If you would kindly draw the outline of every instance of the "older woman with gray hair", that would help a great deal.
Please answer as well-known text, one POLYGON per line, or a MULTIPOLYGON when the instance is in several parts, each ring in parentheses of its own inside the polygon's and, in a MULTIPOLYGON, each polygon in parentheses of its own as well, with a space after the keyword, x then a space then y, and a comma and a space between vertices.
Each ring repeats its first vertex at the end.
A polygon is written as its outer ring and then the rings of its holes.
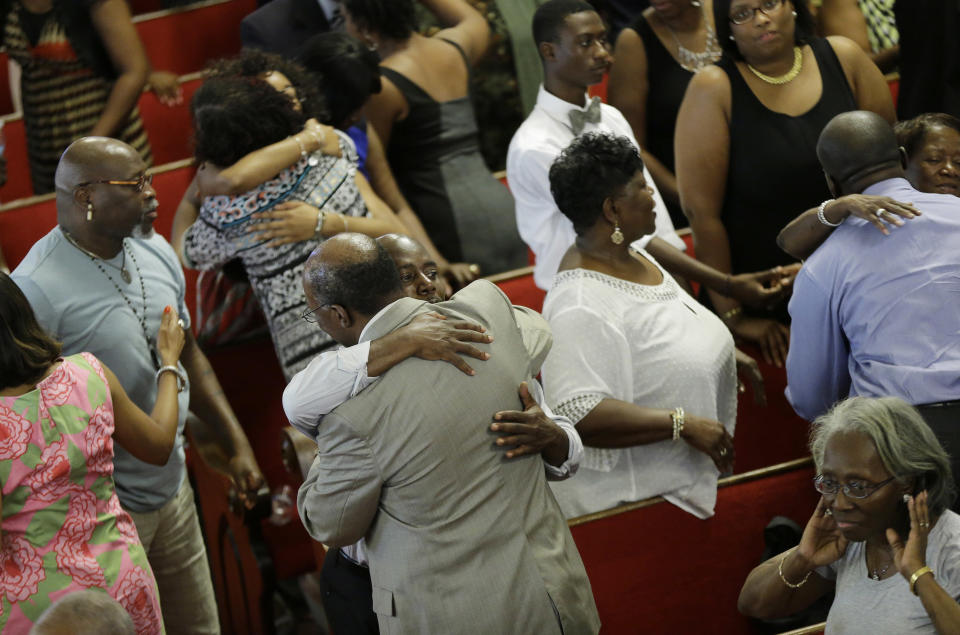
POLYGON ((760 618, 782 617, 801 610, 835 587, 836 595, 827 620, 826 632, 838 633, 865 632, 868 628, 881 633, 960 633, 960 516, 948 509, 956 494, 948 456, 915 409, 898 398, 854 397, 836 405, 830 412, 815 421, 811 439, 811 449, 817 471, 813 486, 823 495, 805 529, 799 545, 754 568, 741 589, 738 605, 741 613, 760 618))

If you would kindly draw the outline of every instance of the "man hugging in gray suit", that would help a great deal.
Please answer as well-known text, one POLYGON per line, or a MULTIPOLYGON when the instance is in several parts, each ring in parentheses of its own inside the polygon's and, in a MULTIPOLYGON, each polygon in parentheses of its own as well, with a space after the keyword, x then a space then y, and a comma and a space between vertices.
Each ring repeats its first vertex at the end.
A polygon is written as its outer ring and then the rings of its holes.
POLYGON ((491 358, 477 367, 472 378, 448 364, 435 364, 415 358, 405 360, 380 377, 377 382, 327 415, 319 429, 317 456, 298 495, 298 508, 308 533, 330 546, 348 545, 365 536, 373 589, 373 604, 382 633, 597 633, 600 625, 590 585, 566 523, 545 481, 543 462, 535 453, 511 459, 491 450, 497 435, 490 431, 490 412, 522 409, 516 386, 536 375, 550 345, 549 326, 536 312, 516 309, 494 285, 483 280, 470 285, 447 302, 431 305, 406 297, 390 255, 372 239, 356 234, 343 234, 327 240, 308 261, 304 284, 308 302, 322 328, 344 346, 377 338, 430 311, 481 324, 494 339, 486 346, 491 358))

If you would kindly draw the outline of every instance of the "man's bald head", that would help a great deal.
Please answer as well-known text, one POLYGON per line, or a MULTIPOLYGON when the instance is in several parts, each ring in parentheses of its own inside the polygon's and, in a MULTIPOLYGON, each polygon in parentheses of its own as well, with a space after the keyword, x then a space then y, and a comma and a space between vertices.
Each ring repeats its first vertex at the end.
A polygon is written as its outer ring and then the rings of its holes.
POLYGON ((30 630, 30 635, 134 635, 136 631, 131 617, 117 601, 102 590, 87 589, 64 596, 43 612, 30 630))
POLYGON ((403 294, 400 278, 389 252, 374 239, 362 234, 342 233, 325 240, 313 253, 307 261, 304 272, 304 287, 308 297, 314 305, 339 305, 350 311, 369 317, 374 315, 384 306, 403 294))
POLYGON ((876 182, 878 173, 890 170, 902 170, 902 155, 892 128, 887 121, 875 113, 868 111, 853 111, 840 114, 833 118, 822 131, 817 144, 817 154, 825 173, 848 194, 853 186, 858 192, 868 185, 865 181, 876 182))
POLYGON ((401 255, 414 254, 430 256, 419 242, 403 234, 389 233, 379 237, 375 240, 385 248, 395 260, 401 255))
POLYGON ((106 137, 85 137, 73 142, 62 154, 55 175, 56 190, 71 193, 81 183, 105 179, 119 179, 126 178, 131 165, 142 163, 142 159, 135 149, 122 141, 106 137))

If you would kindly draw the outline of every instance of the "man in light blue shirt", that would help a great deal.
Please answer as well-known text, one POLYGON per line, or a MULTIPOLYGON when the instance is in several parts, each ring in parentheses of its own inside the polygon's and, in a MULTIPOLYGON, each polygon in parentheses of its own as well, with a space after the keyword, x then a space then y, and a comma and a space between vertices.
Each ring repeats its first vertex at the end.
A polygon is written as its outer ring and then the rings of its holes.
MULTIPOLYGON (((868 221, 849 216, 805 263, 796 279, 789 309, 792 318, 790 347, 787 362, 787 398, 801 417, 811 420, 827 411, 834 402, 852 395, 901 397, 913 405, 946 404, 960 399, 960 197, 916 191, 905 178, 905 155, 888 124, 874 113, 858 111, 840 114, 825 127, 818 143, 817 152, 834 195, 877 195, 911 203, 923 214, 886 234, 877 231, 868 221)), ((931 405, 920 410, 950 452, 950 442, 930 420, 931 405)), ((960 431, 960 421, 955 421, 953 427, 960 431)))

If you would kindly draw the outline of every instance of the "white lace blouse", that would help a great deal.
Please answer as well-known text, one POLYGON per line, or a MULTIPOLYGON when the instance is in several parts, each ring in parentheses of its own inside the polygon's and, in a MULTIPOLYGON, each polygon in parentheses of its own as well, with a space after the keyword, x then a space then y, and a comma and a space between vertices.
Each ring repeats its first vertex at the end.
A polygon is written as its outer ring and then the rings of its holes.
MULTIPOLYGON (((548 403, 576 424, 603 399, 615 399, 646 407, 672 409, 680 405, 689 414, 720 421, 733 435, 736 413, 736 369, 733 338, 720 319, 687 294, 644 250, 641 254, 663 271, 663 281, 658 285, 640 285, 590 270, 576 269, 558 273, 545 301, 543 313, 553 329, 554 344, 542 370, 548 403)), ((566 516, 573 517, 658 495, 696 516, 705 519, 713 514, 719 473, 711 459, 683 441, 667 440, 651 444, 619 449, 587 448, 578 476, 561 483, 550 483, 566 516)))

